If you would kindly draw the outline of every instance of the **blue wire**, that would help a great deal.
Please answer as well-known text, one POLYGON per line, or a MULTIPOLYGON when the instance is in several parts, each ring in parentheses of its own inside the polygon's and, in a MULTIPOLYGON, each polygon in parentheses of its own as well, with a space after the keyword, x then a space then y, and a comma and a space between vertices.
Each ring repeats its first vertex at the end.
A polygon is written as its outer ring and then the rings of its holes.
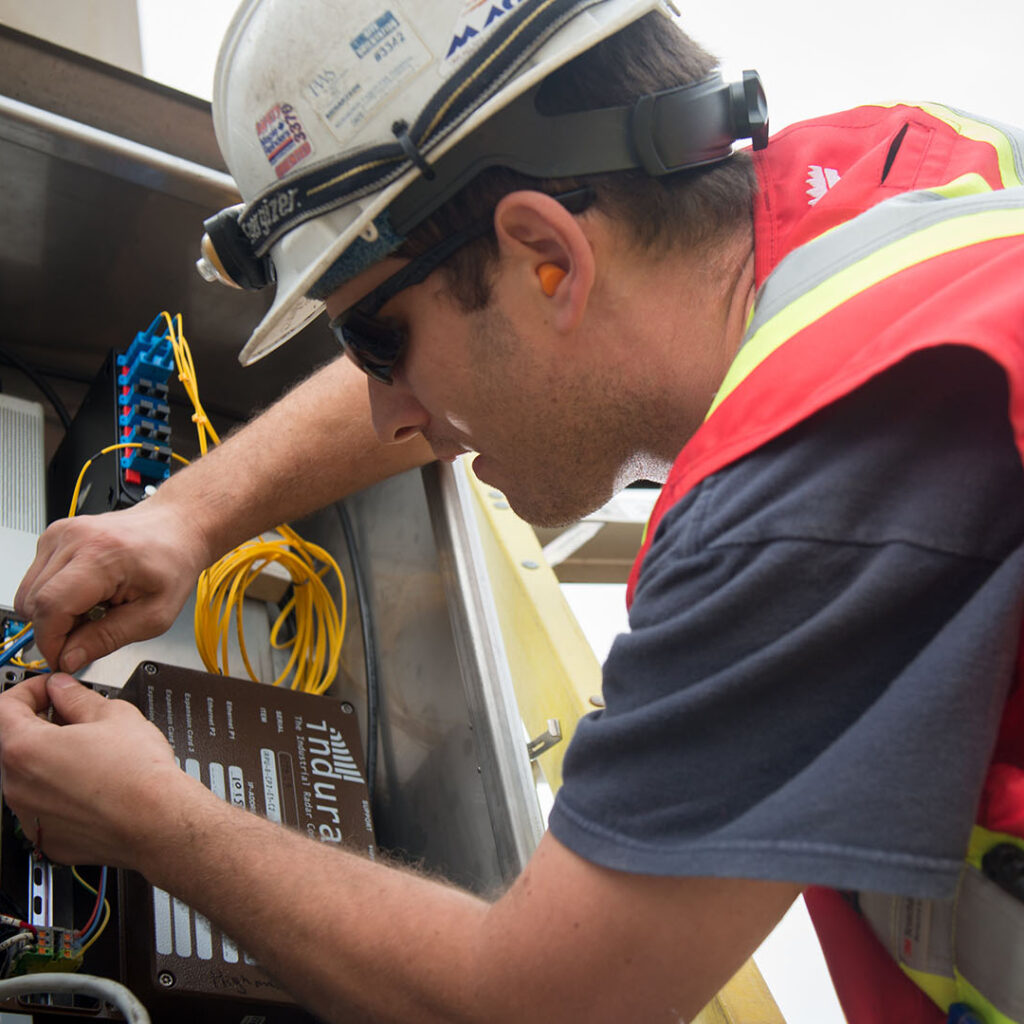
POLYGON ((99 928, 104 916, 104 903, 106 898, 107 880, 107 867, 102 865, 99 884, 97 888, 97 910, 92 923, 87 931, 81 935, 77 941, 78 946, 84 945, 95 933, 99 928))
POLYGON ((29 629, 27 633, 0 655, 0 667, 6 664, 14 657, 34 640, 34 629, 29 629))

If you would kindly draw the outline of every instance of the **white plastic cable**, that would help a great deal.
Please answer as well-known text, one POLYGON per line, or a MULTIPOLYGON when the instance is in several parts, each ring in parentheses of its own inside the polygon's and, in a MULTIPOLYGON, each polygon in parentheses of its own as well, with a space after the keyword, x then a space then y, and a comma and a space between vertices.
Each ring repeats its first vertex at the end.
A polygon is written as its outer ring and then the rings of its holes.
POLYGON ((115 1006, 130 1024, 150 1024, 150 1017, 144 1006, 130 990, 116 981, 91 975, 47 973, 0 980, 0 1001, 21 996, 52 994, 80 994, 103 1000, 115 1006))

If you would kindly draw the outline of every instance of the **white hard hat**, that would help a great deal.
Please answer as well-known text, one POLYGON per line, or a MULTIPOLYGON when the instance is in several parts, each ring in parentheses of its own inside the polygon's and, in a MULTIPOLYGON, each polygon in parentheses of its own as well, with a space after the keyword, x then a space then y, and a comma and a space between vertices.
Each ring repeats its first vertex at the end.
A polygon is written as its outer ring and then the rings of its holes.
MULTIPOLYGON (((634 108, 598 111, 613 117, 604 127, 623 136, 592 160, 593 123, 571 114, 565 120, 563 158, 552 152, 551 132, 530 158, 531 114, 509 106, 554 70, 663 3, 656 0, 247 0, 236 13, 222 45, 215 75, 213 113, 218 142, 245 203, 208 221, 199 268, 204 277, 255 289, 276 279, 275 301, 239 355, 243 365, 254 362, 290 338, 319 314, 324 303, 306 296, 330 267, 334 286, 393 252, 412 228, 484 167, 497 163, 549 177, 644 165, 654 174, 724 158, 734 139, 757 133, 758 124, 738 122, 732 107, 752 107, 752 89, 711 83, 700 112, 683 120, 697 137, 713 109, 711 135, 688 148, 686 161, 663 164, 663 148, 637 143, 634 108), (582 126, 586 144, 573 144, 572 133, 582 126)), ((650 108, 642 118, 648 135, 656 135, 665 116, 650 108)))

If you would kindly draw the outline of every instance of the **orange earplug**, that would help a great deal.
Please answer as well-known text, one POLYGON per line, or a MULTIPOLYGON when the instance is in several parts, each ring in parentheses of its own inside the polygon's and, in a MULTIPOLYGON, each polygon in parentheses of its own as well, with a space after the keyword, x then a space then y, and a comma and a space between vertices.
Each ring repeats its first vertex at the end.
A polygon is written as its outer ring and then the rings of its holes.
POLYGON ((537 273, 541 286, 542 290, 548 297, 553 296, 560 282, 566 275, 566 271, 557 265, 552 263, 545 263, 538 266, 537 273))

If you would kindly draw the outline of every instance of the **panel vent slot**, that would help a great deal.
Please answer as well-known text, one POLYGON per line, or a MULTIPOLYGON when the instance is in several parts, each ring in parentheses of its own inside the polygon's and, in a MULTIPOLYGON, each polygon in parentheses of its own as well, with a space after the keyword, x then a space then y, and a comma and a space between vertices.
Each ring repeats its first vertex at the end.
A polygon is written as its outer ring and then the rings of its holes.
POLYGON ((0 527, 27 532, 38 535, 44 530, 46 523, 45 513, 44 420, 43 409, 40 404, 0 394, 0 527))

